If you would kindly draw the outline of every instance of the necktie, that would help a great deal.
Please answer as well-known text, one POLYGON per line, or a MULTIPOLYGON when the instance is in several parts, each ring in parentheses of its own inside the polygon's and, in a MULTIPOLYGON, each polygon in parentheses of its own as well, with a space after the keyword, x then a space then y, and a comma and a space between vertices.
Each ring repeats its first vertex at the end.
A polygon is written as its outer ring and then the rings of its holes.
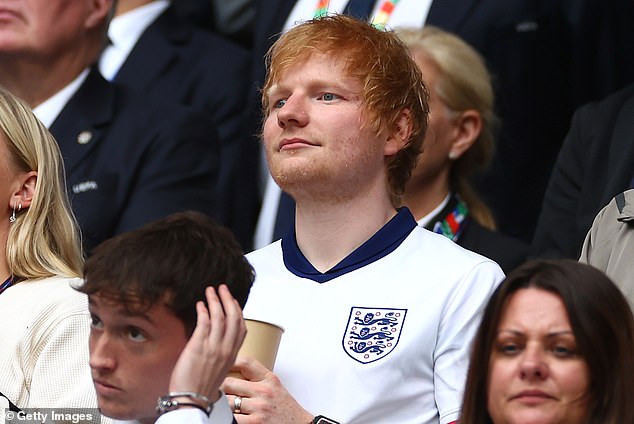
POLYGON ((375 0, 350 0, 343 13, 357 18, 363 20, 368 20, 371 14, 375 4, 375 0))

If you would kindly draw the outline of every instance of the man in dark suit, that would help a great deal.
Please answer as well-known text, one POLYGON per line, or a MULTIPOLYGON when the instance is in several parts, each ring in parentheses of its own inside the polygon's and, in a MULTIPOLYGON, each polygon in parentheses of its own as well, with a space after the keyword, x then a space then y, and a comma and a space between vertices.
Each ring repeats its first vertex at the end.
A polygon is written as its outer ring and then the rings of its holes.
POLYGON ((532 247, 533 256, 579 258, 584 239, 591 226, 596 215, 613 197, 633 186, 634 164, 634 84, 613 94, 599 102, 589 104, 581 108, 575 113, 570 129, 557 159, 545 196, 532 247))
MULTIPOLYGON (((502 123, 496 154, 491 170, 479 181, 478 188, 493 211, 500 231, 527 241, 531 240, 548 178, 575 107, 608 94, 634 80, 634 33, 626 30, 634 17, 634 4, 629 0, 617 0, 608 4, 591 0, 571 2, 564 0, 537 2, 530 0, 446 0, 432 1, 429 10, 416 25, 431 24, 457 34, 480 52, 486 60, 495 82, 498 112, 502 123)), ((259 85, 264 75, 263 55, 283 28, 289 15, 305 4, 303 19, 312 19, 316 2, 298 0, 258 1, 254 46, 254 79, 259 85)), ((415 0, 400 0, 392 16, 397 17, 398 10, 419 2, 415 0)), ((396 27, 404 23, 391 18, 386 25, 396 27)), ((376 1, 376 8, 384 1, 376 1)))
POLYGON ((217 34, 238 44, 249 49, 252 45, 253 35, 253 29, 256 18, 255 9, 253 0, 178 0, 172 4, 179 16, 200 28, 217 34))
POLYGON ((106 78, 131 88, 149 96, 156 96, 164 100, 191 106, 206 114, 218 129, 220 141, 220 153, 218 187, 219 221, 230 228, 245 246, 252 230, 247 224, 254 221, 258 208, 258 201, 255 180, 256 176, 254 169, 238 169, 245 155, 245 143, 254 141, 247 137, 244 126, 247 91, 249 85, 250 57, 247 51, 211 33, 198 29, 181 19, 169 2, 150 0, 137 1, 119 0, 115 17, 109 28, 110 45, 105 49, 100 59, 100 69, 106 78), (124 47, 118 47, 119 43, 132 47, 127 55, 124 47), (138 36, 127 28, 131 25, 138 31, 138 36))
POLYGON ((89 248, 111 236, 180 210, 193 209, 211 214, 215 212, 215 189, 218 157, 214 129, 203 116, 176 106, 164 106, 153 100, 136 97, 126 89, 107 83, 91 65, 98 57, 104 44, 108 17, 112 9, 112 0, 81 2, 74 0, 50 0, 46 8, 27 2, 12 3, 5 6, 8 18, 0 26, 0 83, 31 105, 38 116, 49 128, 60 144, 67 171, 67 180, 73 207, 81 227, 85 246, 89 248))

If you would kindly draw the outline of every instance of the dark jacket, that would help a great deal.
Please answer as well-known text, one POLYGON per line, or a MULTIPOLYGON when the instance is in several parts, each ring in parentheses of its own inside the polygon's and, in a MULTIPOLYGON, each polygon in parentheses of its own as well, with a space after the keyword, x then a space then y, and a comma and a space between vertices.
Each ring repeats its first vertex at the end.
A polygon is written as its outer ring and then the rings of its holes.
POLYGON ((532 255, 542 257, 563 257, 573 259, 578 259, 584 239, 596 215, 613 197, 631 187, 634 173, 634 84, 608 97, 602 101, 589 104, 581 108, 575 113, 570 129, 558 157, 547 189, 532 246, 532 255))
POLYGON ((258 154, 247 148, 246 143, 253 143, 245 128, 245 107, 250 80, 251 57, 246 50, 211 33, 195 28, 178 17, 172 6, 167 9, 144 31, 113 80, 147 95, 152 95, 164 101, 172 101, 194 107, 208 115, 217 128, 220 142, 220 154, 218 182, 218 218, 223 225, 229 226, 244 245, 246 240, 250 243, 252 230, 259 207, 255 168, 242 166, 248 154, 258 154))
POLYGON ((106 82, 96 69, 92 69, 84 83, 68 102, 50 128, 51 132, 59 143, 64 159, 71 203, 82 229, 84 245, 89 248, 114 235, 134 228, 174 212, 192 209, 212 215, 216 212, 215 188, 217 181, 218 157, 215 129, 204 116, 182 106, 165 104, 137 96, 125 88, 106 82))
MULTIPOLYGON (((505 273, 507 274, 514 269, 526 261, 529 251, 529 245, 516 238, 507 236, 499 232, 490 230, 480 225, 468 212, 459 219, 464 219, 452 238, 457 244, 466 249, 472 251, 488 258, 498 263, 505 273)), ((448 217, 455 210, 459 200, 455 195, 452 195, 446 206, 428 222, 425 228, 434 232, 434 227, 440 222, 448 222, 457 223, 457 220, 448 217)))

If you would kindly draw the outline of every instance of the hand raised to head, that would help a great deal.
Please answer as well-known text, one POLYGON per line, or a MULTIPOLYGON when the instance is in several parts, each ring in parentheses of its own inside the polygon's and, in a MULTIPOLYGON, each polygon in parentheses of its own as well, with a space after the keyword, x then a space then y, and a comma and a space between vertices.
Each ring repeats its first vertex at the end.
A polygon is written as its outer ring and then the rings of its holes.
POLYGON ((213 287, 207 287, 206 296, 209 310, 201 300, 196 304, 197 314, 197 324, 191 337, 177 361, 171 376, 169 388, 170 392, 178 392, 189 391, 198 393, 207 397, 213 402, 218 399, 220 385, 233 365, 238 351, 246 334, 246 328, 242 315, 242 311, 237 301, 233 298, 226 285, 219 285, 218 296, 213 287))

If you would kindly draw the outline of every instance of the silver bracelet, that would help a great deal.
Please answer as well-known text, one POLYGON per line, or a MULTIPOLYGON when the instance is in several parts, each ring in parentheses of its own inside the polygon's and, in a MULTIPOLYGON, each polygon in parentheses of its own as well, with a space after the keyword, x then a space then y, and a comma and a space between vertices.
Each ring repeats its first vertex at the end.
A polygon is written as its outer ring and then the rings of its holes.
POLYGON ((172 398, 177 397, 189 397, 191 398, 200 400, 208 404, 212 404, 214 403, 209 400, 209 398, 205 396, 195 392, 185 391, 181 392, 170 392, 169 391, 168 396, 172 398))
POLYGON ((213 403, 206 396, 193 392, 170 392, 168 395, 159 397, 157 403, 157 407, 156 409, 159 415, 179 408, 184 406, 196 408, 204 412, 209 416, 213 409, 213 403), (185 402, 174 399, 178 397, 186 397, 194 400, 198 400, 207 403, 205 407, 196 402, 185 402))

